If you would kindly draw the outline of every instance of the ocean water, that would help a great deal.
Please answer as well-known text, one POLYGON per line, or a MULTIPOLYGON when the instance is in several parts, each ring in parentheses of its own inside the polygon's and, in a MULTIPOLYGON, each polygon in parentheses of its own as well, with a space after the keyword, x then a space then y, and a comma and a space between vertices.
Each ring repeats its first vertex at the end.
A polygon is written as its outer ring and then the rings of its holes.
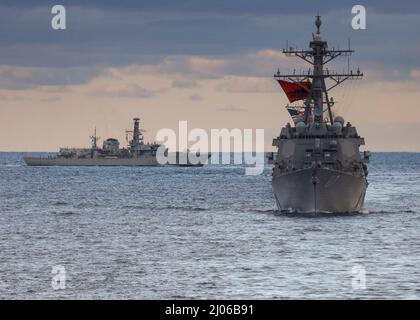
POLYGON ((348 215, 306 215, 277 213, 271 189, 271 167, 267 167, 262 175, 246 177, 242 166, 206 166, 201 168, 53 167, 26 167, 20 153, 0 153, 0 299, 193 299, 290 299, 299 298, 322 299, 332 298, 343 299, 389 298, 420 299, 420 153, 374 153, 370 165, 369 186, 363 213, 348 215), (59 276, 51 272, 60 270, 59 276))

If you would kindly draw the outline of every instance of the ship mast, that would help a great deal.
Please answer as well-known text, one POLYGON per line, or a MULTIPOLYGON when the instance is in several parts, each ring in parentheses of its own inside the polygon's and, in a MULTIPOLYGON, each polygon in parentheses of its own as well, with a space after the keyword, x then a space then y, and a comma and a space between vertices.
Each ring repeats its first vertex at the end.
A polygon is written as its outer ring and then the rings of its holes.
POLYGON ((96 127, 95 125, 94 131, 94 135, 92 136, 90 136, 91 142, 91 146, 92 144, 91 148, 92 150, 96 150, 98 149, 97 146, 97 141, 101 138, 97 137, 96 131, 96 127))
POLYGON ((132 133, 132 140, 130 141, 130 145, 131 151, 135 152, 133 153, 139 152, 141 147, 144 143, 143 141, 143 137, 142 132, 144 132, 144 130, 140 129, 140 118, 134 118, 134 125, 132 133))
POLYGON ((133 138, 132 143, 133 141, 133 146, 139 146, 141 143, 141 138, 140 140, 141 135, 140 131, 139 124, 140 119, 138 118, 134 118, 134 123, 133 138))
POLYGON ((320 31, 321 19, 317 14, 315 22, 317 30, 315 34, 313 34, 313 38, 309 45, 310 50, 296 50, 292 47, 283 49, 283 53, 287 56, 296 56, 304 60, 314 67, 306 73, 281 74, 279 70, 273 77, 277 80, 287 80, 298 85, 301 88, 308 92, 309 97, 305 102, 305 122, 309 121, 308 112, 313 110, 313 123, 317 129, 325 127, 323 119, 324 105, 326 105, 329 119, 331 124, 333 123, 333 116, 331 108, 334 104, 333 100, 329 98, 328 92, 332 89, 348 79, 361 79, 363 75, 358 68, 355 74, 351 69, 346 73, 329 72, 328 69, 324 72, 324 65, 339 56, 350 56, 354 51, 349 48, 345 50, 328 49, 327 42, 322 40, 320 31), (309 88, 301 84, 304 81, 311 81, 311 87, 309 88), (326 79, 333 80, 332 86, 327 86, 326 79))

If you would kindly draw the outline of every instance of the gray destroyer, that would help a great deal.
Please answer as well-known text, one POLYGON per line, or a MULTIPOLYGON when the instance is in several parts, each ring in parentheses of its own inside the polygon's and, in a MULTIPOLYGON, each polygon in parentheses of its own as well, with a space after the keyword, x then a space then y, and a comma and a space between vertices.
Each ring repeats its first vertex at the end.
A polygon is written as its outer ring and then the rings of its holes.
MULTIPOLYGON (((140 118, 134 118, 134 126, 132 131, 126 131, 128 146, 125 148, 120 148, 120 144, 118 140, 114 138, 109 138, 103 141, 102 148, 98 147, 98 138, 95 133, 91 138, 91 148, 60 148, 59 152, 54 156, 46 157, 24 157, 25 163, 29 166, 157 166, 164 165, 187 166, 203 166, 206 161, 190 163, 188 155, 181 155, 182 152, 175 152, 174 161, 173 163, 162 164, 157 160, 158 149, 165 146, 155 143, 145 143, 142 132, 144 132, 140 127, 140 118)), ((202 154, 203 157, 209 158, 210 154, 202 154)), ((168 156, 168 151, 165 147, 164 155, 168 156)), ((201 159, 201 155, 197 156, 201 159)))
POLYGON ((280 135, 273 140, 273 146, 277 147, 277 156, 274 162, 272 177, 272 185, 278 209, 282 211, 295 212, 357 212, 362 209, 368 184, 367 179, 368 172, 367 167, 370 156, 368 151, 360 152, 359 147, 365 144, 364 138, 360 137, 355 127, 348 123, 340 116, 335 116, 333 112, 334 100, 329 95, 329 91, 347 79, 360 79, 363 75, 358 68, 356 72, 351 71, 340 73, 330 71, 324 68, 325 64, 340 56, 349 56, 354 51, 349 48, 345 50, 329 49, 326 41, 323 40, 320 33, 321 20, 318 15, 315 22, 317 30, 310 42, 308 50, 298 50, 291 47, 282 51, 287 56, 296 56, 311 64, 313 68, 301 73, 281 74, 279 70, 274 76, 286 94, 290 102, 303 101, 302 105, 290 105, 286 106, 294 122, 294 126, 289 123, 281 129, 280 135))

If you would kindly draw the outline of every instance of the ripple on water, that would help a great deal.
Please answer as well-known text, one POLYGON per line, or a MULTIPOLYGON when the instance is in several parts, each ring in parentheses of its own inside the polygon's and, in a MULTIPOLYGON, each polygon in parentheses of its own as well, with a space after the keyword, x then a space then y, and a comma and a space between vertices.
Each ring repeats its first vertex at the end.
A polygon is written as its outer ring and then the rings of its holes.
POLYGON ((0 233, 0 267, 2 279, 7 279, 7 285, 1 287, 2 298, 115 298, 144 299, 159 298, 176 299, 195 298, 310 298, 316 299, 335 298, 419 298, 420 230, 420 185, 412 174, 420 173, 420 154, 373 154, 365 210, 358 214, 315 214, 283 213, 276 211, 269 176, 244 176, 244 168, 213 166, 198 168, 72 168, 29 168, 22 165, 22 154, 0 154, 1 198, 0 233), (63 264, 68 274, 69 282, 65 295, 50 288, 51 267, 63 264), (355 292, 351 286, 354 266, 365 267, 367 289, 355 292))

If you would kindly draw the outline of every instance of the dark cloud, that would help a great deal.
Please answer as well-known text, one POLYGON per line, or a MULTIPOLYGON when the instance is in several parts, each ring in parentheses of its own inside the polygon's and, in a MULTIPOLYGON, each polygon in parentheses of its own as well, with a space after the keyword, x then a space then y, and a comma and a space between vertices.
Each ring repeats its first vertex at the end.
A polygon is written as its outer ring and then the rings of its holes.
POLYGON ((39 86, 69 86, 88 82, 93 77, 98 76, 105 73, 101 69, 94 67, 88 68, 84 67, 64 68, 53 67, 45 68, 36 67, 30 68, 11 66, 0 66, 0 86, 2 89, 17 90, 23 90, 39 86))
MULTIPOLYGON (((357 31, 350 28, 352 1, 313 1, 309 2, 268 0, 259 1, 249 0, 238 1, 218 0, 199 1, 193 0, 138 1, 76 0, 59 2, 67 7, 67 31, 53 31, 50 25, 52 16, 49 10, 58 2, 45 0, 31 1, 15 1, 3 0, 0 4, 0 64, 17 66, 66 68, 67 77, 59 73, 55 76, 35 75, 32 79, 20 80, 21 84, 8 82, 13 80, 1 80, 5 87, 14 86, 26 87, 36 83, 60 85, 84 81, 98 72, 91 68, 140 64, 160 64, 166 57, 178 55, 215 56, 237 55, 269 48, 279 50, 285 46, 286 40, 292 45, 306 47, 314 30, 313 17, 318 11, 323 17, 322 31, 332 46, 346 47, 348 37, 352 38, 353 47, 357 50, 357 55, 352 59, 352 64, 367 68, 375 68, 394 71, 398 69, 400 77, 405 78, 412 69, 420 64, 419 57, 420 47, 417 32, 420 28, 420 1, 404 1, 404 5, 395 1, 363 1, 368 11, 367 30, 357 31), (84 73, 79 67, 90 69, 84 73), (70 68, 76 68, 72 74, 70 68)), ((239 62, 230 64, 230 68, 238 68, 226 72, 236 74, 247 73, 251 76, 267 74, 268 68, 259 72, 250 66, 245 67, 239 62)))
MULTIPOLYGON (((154 12, 163 10, 187 13, 206 12, 210 12, 222 14, 239 14, 243 13, 252 14, 267 14, 276 13, 293 14, 308 13, 313 14, 319 11, 322 14, 338 8, 347 8, 357 4, 362 4, 374 8, 375 10, 387 13, 407 13, 420 12, 420 4, 418 0, 405 0, 402 2, 387 0, 366 0, 359 3, 352 0, 342 0, 338 2, 330 0, 295 1, 287 0, 283 1, 275 0, 264 0, 260 1, 254 0, 204 0, 200 1, 194 0, 126 0, 62 0, 58 3, 68 6, 78 6, 90 8, 98 8, 113 11, 117 10, 124 11, 130 11, 137 10, 154 12)), ((57 4, 57 0, 2 0, 2 5, 10 7, 29 8, 43 6, 51 6, 57 4)))

